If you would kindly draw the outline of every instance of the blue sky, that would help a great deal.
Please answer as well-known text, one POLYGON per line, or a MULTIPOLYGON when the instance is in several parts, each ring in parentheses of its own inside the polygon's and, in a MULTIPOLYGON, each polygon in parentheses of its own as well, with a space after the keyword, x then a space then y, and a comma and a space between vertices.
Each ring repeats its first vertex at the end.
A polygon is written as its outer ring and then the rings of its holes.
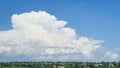
POLYGON ((110 50, 118 48, 120 48, 120 30, 119 24, 120 26, 120 0, 50 0, 18 0, 4 0, 0 2, 0 31, 4 31, 12 29, 11 16, 14 14, 20 14, 26 12, 37 11, 41 11, 39 10, 45 11, 57 17, 59 21, 60 20, 64 20, 68 22, 69 23, 65 26, 67 27, 70 27, 75 29, 77 33, 78 36, 85 36, 91 38, 100 40, 104 40, 105 42, 101 45, 110 50))

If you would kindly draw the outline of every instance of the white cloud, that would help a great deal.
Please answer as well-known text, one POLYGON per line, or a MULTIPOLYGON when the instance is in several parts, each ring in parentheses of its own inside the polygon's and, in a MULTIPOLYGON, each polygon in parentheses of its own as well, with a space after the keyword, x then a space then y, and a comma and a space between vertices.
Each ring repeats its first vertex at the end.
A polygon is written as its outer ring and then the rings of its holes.
MULTIPOLYGON (((69 27, 65 27, 65 24, 66 26, 67 22, 62 20, 57 20, 57 18, 55 16, 48 13, 44 11, 41 11, 37 12, 33 11, 31 12, 19 14, 14 14, 12 17, 12 23, 13 29, 6 31, 0 31, 0 55, 4 55, 6 54, 10 56, 19 56, 21 55, 26 56, 30 58, 42 58, 47 56, 48 59, 54 60, 55 57, 61 58, 61 56, 65 56, 67 58, 62 58, 63 60, 68 59, 74 59, 74 58, 78 59, 82 59, 81 56, 87 58, 93 58, 94 56, 94 52, 98 50, 101 46, 101 43, 104 42, 100 40, 96 40, 86 37, 83 36, 79 37, 76 34, 75 29, 69 27), (74 55, 72 54, 76 55, 73 57, 68 56, 70 55, 74 55)), ((117 58, 116 54, 111 54, 114 56, 112 56, 113 58, 117 58)))
POLYGON ((4 46, 0 46, 0 54, 2 54, 7 55, 10 51, 11 53, 11 48, 9 47, 4 46))
POLYGON ((106 52, 105 56, 108 57, 109 57, 114 60, 115 59, 119 58, 119 55, 115 53, 110 52, 106 52))

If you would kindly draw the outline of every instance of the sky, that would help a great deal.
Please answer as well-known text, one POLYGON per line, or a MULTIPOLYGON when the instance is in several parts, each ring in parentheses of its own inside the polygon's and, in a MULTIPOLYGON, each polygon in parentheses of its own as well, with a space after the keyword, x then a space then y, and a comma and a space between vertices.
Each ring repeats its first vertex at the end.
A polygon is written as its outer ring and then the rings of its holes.
POLYGON ((14 0, 5 0, 0 2, 0 11, 1 9, 0 16, 0 61, 119 61, 120 59, 120 42, 119 44, 120 38, 120 26, 119 28, 120 22, 120 11, 120 1, 118 0, 50 0, 18 0, 20 1, 14 0))

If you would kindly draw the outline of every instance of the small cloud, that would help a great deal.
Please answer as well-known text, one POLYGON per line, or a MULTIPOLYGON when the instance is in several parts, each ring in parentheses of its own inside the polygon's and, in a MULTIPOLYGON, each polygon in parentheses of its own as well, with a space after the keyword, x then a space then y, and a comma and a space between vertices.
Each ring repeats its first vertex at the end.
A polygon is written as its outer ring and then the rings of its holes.
POLYGON ((106 52, 105 56, 114 60, 114 59, 118 59, 119 55, 117 53, 107 52, 106 52))

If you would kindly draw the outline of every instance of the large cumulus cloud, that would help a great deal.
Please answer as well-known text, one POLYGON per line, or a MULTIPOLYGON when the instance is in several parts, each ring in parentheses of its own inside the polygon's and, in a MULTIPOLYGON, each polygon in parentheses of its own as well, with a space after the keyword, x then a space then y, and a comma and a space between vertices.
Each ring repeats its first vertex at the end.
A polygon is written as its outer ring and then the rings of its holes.
MULTIPOLYGON (((44 11, 41 11, 37 12, 33 11, 31 12, 19 14, 14 14, 12 17, 12 25, 13 29, 6 31, 0 31, 0 55, 4 56, 17 57, 22 55, 32 59, 47 60, 76 60, 89 59, 87 58, 93 59, 95 58, 97 50, 98 50, 102 47, 101 44, 104 41, 98 40, 94 40, 94 39, 82 36, 77 36, 75 29, 68 27, 65 26, 68 22, 61 20, 57 20, 57 18, 55 16, 48 13, 44 11)), ((111 52, 108 53, 105 53, 105 57, 106 56, 110 58, 112 54, 113 55, 112 58, 114 59, 118 58, 118 55, 111 52)))

